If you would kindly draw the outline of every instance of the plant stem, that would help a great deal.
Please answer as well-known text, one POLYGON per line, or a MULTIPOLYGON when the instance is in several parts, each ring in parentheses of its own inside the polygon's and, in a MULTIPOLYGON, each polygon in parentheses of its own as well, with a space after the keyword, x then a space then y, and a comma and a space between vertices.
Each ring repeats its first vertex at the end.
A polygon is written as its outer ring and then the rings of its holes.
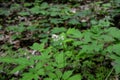
POLYGON ((109 76, 110 76, 114 69, 113 67, 105 79, 106 80, 108 80, 109 76))

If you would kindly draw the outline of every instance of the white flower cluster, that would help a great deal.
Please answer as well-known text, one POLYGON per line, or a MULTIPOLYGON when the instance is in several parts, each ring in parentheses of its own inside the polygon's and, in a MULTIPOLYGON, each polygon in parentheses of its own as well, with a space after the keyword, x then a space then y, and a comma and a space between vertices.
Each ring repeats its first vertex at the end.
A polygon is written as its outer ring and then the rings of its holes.
POLYGON ((71 11, 72 13, 76 13, 76 9, 74 8, 72 8, 71 11))
POLYGON ((52 38, 54 42, 55 41, 64 40, 64 36, 56 35, 57 34, 52 34, 52 38))

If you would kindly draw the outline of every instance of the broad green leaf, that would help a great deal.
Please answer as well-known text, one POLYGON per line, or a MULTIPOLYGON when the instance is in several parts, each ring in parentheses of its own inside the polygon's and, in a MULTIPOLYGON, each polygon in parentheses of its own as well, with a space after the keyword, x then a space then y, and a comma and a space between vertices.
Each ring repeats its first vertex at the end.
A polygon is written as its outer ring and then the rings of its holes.
POLYGON ((117 45, 113 45, 113 52, 114 52, 118 55, 120 55, 120 44, 115 44, 117 45))
POLYGON ((108 34, 109 35, 110 35, 115 38, 120 40, 120 30, 114 27, 112 27, 107 30, 108 34))
POLYGON ((78 12, 74 15, 76 16, 83 17, 87 16, 91 14, 91 10, 85 10, 78 12))
POLYGON ((27 16, 31 14, 28 12, 23 11, 18 13, 20 16, 27 16))
MULTIPOLYGON (((62 19, 55 18, 51 18, 50 21, 51 23, 56 24, 63 23, 62 19)), ((54 14, 55 14, 55 13, 54 12, 54 14)))
POLYGON ((113 66, 117 75, 118 74, 120 73, 120 56, 118 60, 117 58, 114 63, 115 63, 113 66))
POLYGON ((100 37, 103 41, 108 42, 112 42, 116 40, 111 36, 105 35, 101 35, 100 37))
POLYGON ((81 41, 74 41, 73 44, 73 46, 79 46, 83 44, 83 42, 81 41))
POLYGON ((40 5, 41 10, 42 9, 44 9, 49 8, 49 7, 48 3, 44 2, 40 5))
POLYGON ((67 34, 74 38, 82 38, 82 34, 79 30, 74 28, 70 28, 69 30, 68 28, 67 34))
POLYGON ((51 78, 46 78, 43 80, 54 80, 51 78))
POLYGON ((68 79, 69 80, 81 80, 82 78, 83 77, 79 74, 77 74, 73 76, 68 79))
POLYGON ((112 53, 113 49, 112 51, 112 46, 108 46, 106 50, 107 52, 112 53))
POLYGON ((36 73, 39 75, 40 75, 44 76, 45 74, 45 70, 43 69, 38 69, 36 73))
POLYGON ((72 75, 73 71, 68 71, 64 72, 64 73, 62 77, 63 80, 66 80, 72 75))
POLYGON ((0 62, 11 63, 15 63, 15 59, 10 57, 0 57, 0 62))
POLYGON ((30 9, 31 13, 35 14, 39 14, 40 12, 40 7, 38 6, 36 6, 30 9))
POLYGON ((109 57, 114 60, 116 60, 120 58, 120 57, 114 54, 110 54, 109 57))
MULTIPOLYGON (((51 72, 55 71, 54 67, 52 66, 52 62, 50 62, 50 64, 49 62, 45 68, 47 71, 51 71, 51 72)), ((53 61, 53 63, 54 63, 54 62, 53 61)))
POLYGON ((91 37, 94 35, 90 32, 88 31, 85 31, 83 35, 84 37, 83 43, 85 43, 85 44, 89 42, 93 42, 92 41, 91 37))
POLYGON ((31 72, 27 72, 29 73, 23 73, 23 75, 22 79, 19 80, 30 80, 35 79, 33 80, 38 80, 38 75, 31 72))
POLYGON ((29 66, 34 64, 34 61, 30 59, 29 61, 27 58, 17 58, 19 59, 14 59, 14 61, 16 64, 29 66))
POLYGON ((56 33, 65 32, 66 30, 66 28, 62 27, 61 28, 57 27, 56 27, 52 29, 52 33, 56 33))
POLYGON ((38 43, 34 43, 30 48, 35 50, 42 51, 44 50, 44 43, 40 44, 38 43))
POLYGON ((64 63, 64 54, 62 53, 58 53, 60 54, 57 54, 55 58, 57 63, 64 63))
POLYGON ((75 19, 72 19, 67 23, 75 25, 80 24, 80 22, 79 21, 75 19))
POLYGON ((105 44, 98 44, 98 43, 94 41, 95 42, 93 42, 90 44, 83 45, 81 46, 82 50, 81 48, 81 53, 91 53, 96 52, 96 53, 100 51, 101 50, 103 50, 103 45, 105 44))
POLYGON ((57 64, 57 67, 61 68, 65 66, 66 65, 65 58, 63 53, 60 53, 56 55, 55 60, 57 64))
POLYGON ((63 74, 61 70, 57 69, 59 70, 56 70, 55 72, 57 76, 57 78, 61 78, 62 74, 63 74))
POLYGON ((45 65, 41 62, 38 62, 35 67, 35 69, 39 69, 43 67, 45 65))
POLYGON ((51 72, 50 73, 49 71, 48 76, 54 80, 56 78, 57 78, 56 74, 51 72))
POLYGON ((26 67, 26 65, 19 65, 13 69, 10 73, 14 74, 15 72, 24 70, 26 67))
POLYGON ((110 22, 105 20, 100 20, 98 26, 103 27, 109 27, 110 26, 110 22))

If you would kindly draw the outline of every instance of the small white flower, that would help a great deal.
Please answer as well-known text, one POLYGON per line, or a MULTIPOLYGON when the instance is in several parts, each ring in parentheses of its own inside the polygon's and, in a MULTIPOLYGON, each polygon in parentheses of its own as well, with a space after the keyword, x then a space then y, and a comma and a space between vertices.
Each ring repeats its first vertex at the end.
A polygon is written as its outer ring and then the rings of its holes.
POLYGON ((72 13, 76 13, 76 9, 74 8, 72 8, 71 11, 72 13))
POLYGON ((53 40, 56 41, 60 40, 64 40, 64 36, 58 36, 60 35, 53 34, 52 37, 53 40))
POLYGON ((81 22, 86 22, 86 20, 84 19, 82 19, 81 22))
POLYGON ((55 34, 52 34, 52 38, 54 41, 58 41, 59 40, 59 36, 55 34))
POLYGON ((60 37, 58 35, 54 34, 52 34, 52 38, 54 39, 60 37))

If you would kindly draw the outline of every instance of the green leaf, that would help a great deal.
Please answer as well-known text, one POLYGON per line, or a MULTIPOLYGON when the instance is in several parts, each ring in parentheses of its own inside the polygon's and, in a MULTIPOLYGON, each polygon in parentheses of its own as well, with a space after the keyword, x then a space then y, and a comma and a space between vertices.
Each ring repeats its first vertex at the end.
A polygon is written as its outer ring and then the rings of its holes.
POLYGON ((31 14, 28 12, 23 11, 18 13, 20 16, 27 16, 31 14))
POLYGON ((83 42, 81 41, 74 41, 73 44, 73 46, 79 46, 83 44, 83 42))
POLYGON ((120 56, 120 44, 115 44, 117 45, 113 45, 113 52, 114 52, 118 55, 120 56))
POLYGON ((41 10, 42 9, 44 9, 49 8, 49 7, 48 3, 44 2, 40 5, 41 10))
POLYGON ((26 67, 26 65, 20 65, 16 67, 15 67, 10 73, 14 74, 15 72, 24 70, 26 67))
POLYGON ((59 70, 55 70, 57 71, 55 72, 57 76, 57 78, 61 78, 62 75, 62 71, 58 69, 59 70))
POLYGON ((114 63, 115 63, 113 66, 117 75, 118 74, 120 73, 120 56, 118 60, 117 58, 114 63))
POLYGON ((14 61, 16 64, 29 66, 34 64, 34 61, 30 59, 29 61, 27 58, 17 58, 19 59, 14 59, 14 61))
POLYGON ((31 13, 35 14, 39 14, 40 12, 40 7, 38 6, 36 6, 30 9, 31 13))
POLYGON ((0 57, 0 62, 10 63, 14 63, 15 61, 15 59, 10 57, 0 57))
POLYGON ((46 78, 43 80, 54 80, 51 78, 46 78))
POLYGON ((56 33, 65 32, 66 30, 66 28, 62 27, 58 28, 60 27, 56 27, 52 29, 52 33, 56 33))
POLYGON ((41 62, 38 62, 35 67, 35 69, 39 69, 43 67, 45 65, 41 62))
POLYGON ((68 23, 74 25, 80 24, 80 22, 79 21, 75 19, 71 19, 68 23))
POLYGON ((82 34, 79 30, 74 28, 70 28, 69 30, 68 28, 67 34, 72 37, 75 38, 82 38, 82 34))
POLYGON ((63 53, 58 53, 60 54, 56 54, 55 60, 58 65, 56 66, 60 68, 61 68, 65 66, 66 62, 65 64, 65 58, 63 53))
POLYGON ((112 28, 107 29, 108 35, 109 35, 115 38, 120 40, 120 36, 119 33, 120 35, 120 30, 114 27, 110 27, 112 28))
POLYGON ((38 80, 38 75, 31 72, 27 72, 29 73, 24 73, 22 79, 19 80, 30 80, 35 79, 33 80, 38 80))
POLYGON ((58 54, 57 54, 55 58, 57 63, 63 63, 64 61, 64 54, 62 53, 58 54))
POLYGON ((79 74, 77 74, 73 76, 68 79, 69 80, 81 80, 82 78, 83 77, 79 74))
POLYGON ((112 42, 116 40, 111 36, 105 35, 101 35, 100 37, 103 41, 108 42, 112 42))
POLYGON ((45 74, 45 70, 43 69, 38 69, 36 73, 39 75, 40 75, 44 76, 45 74))
POLYGON ((83 35, 84 37, 84 42, 82 43, 85 43, 92 42, 91 36, 92 38, 93 34, 91 32, 87 31, 85 31, 83 35))
POLYGON ((75 16, 78 17, 84 17, 90 15, 91 15, 92 11, 91 13, 91 10, 83 10, 81 11, 76 13, 75 16))
POLYGON ((34 43, 30 48, 35 50, 42 51, 44 50, 44 43, 40 44, 38 43, 34 43))
POLYGON ((47 74, 49 75, 48 76, 54 80, 56 78, 57 78, 56 74, 51 72, 47 74))
POLYGON ((62 77, 63 80, 66 80, 72 75, 73 71, 68 71, 64 72, 64 73, 62 77))
MULTIPOLYGON (((62 19, 55 18, 51 18, 50 21, 51 23, 56 24, 63 23, 62 19)), ((55 13, 54 12, 54 14, 55 14, 55 13)))

